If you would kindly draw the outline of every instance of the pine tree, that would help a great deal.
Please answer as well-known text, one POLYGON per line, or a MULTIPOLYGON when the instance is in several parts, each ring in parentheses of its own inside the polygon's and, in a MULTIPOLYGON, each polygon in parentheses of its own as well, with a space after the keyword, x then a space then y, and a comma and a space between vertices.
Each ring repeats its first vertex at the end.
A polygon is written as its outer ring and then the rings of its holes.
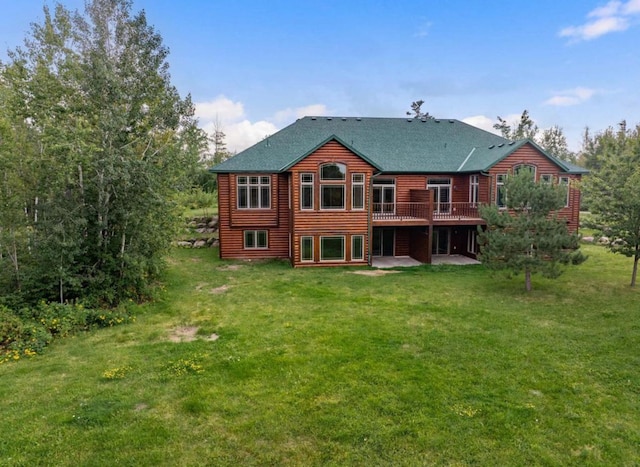
POLYGON ((528 171, 522 172, 508 176, 505 185, 507 210, 501 210, 495 205, 485 205, 480 208, 480 214, 487 224, 485 229, 479 232, 480 253, 478 258, 490 268, 496 270, 504 270, 513 275, 524 273, 526 290, 530 291, 532 287, 531 274, 540 273, 545 277, 556 278, 562 273, 561 265, 578 264, 586 259, 578 249, 578 235, 569 233, 565 221, 557 217, 557 211, 565 205, 566 192, 560 187, 549 184, 535 182, 532 173, 528 171))
POLYGON ((626 124, 621 124, 618 133, 610 129, 595 137, 593 156, 590 163, 593 168, 592 173, 585 179, 584 189, 591 212, 595 215, 596 225, 603 226, 604 232, 611 240, 608 246, 613 252, 633 258, 633 265, 630 285, 635 287, 640 256, 640 124, 631 130, 627 130, 626 124))

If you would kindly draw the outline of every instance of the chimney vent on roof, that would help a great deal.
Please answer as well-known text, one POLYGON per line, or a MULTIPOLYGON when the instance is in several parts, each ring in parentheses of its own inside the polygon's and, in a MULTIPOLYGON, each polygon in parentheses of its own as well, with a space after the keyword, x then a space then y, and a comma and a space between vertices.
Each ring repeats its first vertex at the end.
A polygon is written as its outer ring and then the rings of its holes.
POLYGON ((492 149, 496 146, 493 144, 491 145, 490 145, 488 149, 492 149))
POLYGON ((327 120, 330 121, 332 120, 332 117, 327 117, 327 120))
POLYGON ((346 121, 348 119, 344 117, 343 116, 342 121, 346 121))
POLYGON ((316 119, 316 117, 311 117, 311 120, 315 121, 316 119))
POLYGON ((361 121, 362 120, 359 116, 358 118, 357 116, 356 121, 361 121))
POLYGON ((454 123, 454 120, 449 120, 449 123, 454 123))
POLYGON ((515 141, 512 141, 507 144, 511 145, 515 144, 515 141))
POLYGON ((438 119, 435 120, 436 123, 440 123, 440 120, 438 119))
POLYGON ((412 122, 412 119, 408 118, 407 121, 407 122, 411 123, 409 122, 412 122))
POLYGON ((497 146, 499 147, 503 147, 504 145, 504 143, 502 143, 497 146))

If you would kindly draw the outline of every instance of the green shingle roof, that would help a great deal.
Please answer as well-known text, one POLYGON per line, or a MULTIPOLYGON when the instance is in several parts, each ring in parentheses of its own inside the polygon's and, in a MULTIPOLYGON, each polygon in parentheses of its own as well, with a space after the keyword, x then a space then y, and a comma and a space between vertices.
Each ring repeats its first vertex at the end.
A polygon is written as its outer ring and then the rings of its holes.
MULTIPOLYGON (((310 117, 304 117, 210 170, 217 173, 256 172, 272 173, 285 171, 328 141, 335 139, 370 163, 382 173, 434 173, 477 172, 486 170, 526 143, 534 143, 528 140, 513 142, 457 120, 400 118, 310 117)), ((583 173, 584 169, 558 160, 541 151, 569 173, 583 173)))

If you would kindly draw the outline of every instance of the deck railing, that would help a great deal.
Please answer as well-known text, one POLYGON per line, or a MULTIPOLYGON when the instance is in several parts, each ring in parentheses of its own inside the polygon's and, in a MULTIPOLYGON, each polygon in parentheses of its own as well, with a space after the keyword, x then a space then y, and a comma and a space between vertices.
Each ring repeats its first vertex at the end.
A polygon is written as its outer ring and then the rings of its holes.
POLYGON ((434 209, 433 218, 436 220, 456 219, 465 218, 479 218, 480 216, 478 211, 479 203, 458 202, 460 203, 434 203, 434 209))
POLYGON ((402 203, 373 203, 373 218, 377 220, 383 220, 387 219, 392 220, 415 219, 428 219, 428 203, 412 202, 406 202, 402 203))
POLYGON ((480 217, 478 211, 479 203, 433 203, 433 212, 429 214, 429 203, 419 202, 406 202, 402 203, 373 203, 373 219, 378 220, 408 220, 413 219, 442 220, 468 218, 476 219, 480 217))

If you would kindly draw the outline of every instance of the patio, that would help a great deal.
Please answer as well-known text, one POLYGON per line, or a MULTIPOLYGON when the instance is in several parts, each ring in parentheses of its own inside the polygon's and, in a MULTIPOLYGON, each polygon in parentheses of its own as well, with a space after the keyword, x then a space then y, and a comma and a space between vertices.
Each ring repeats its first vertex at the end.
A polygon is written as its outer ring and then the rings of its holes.
MULTIPOLYGON (((410 267, 422 265, 419 261, 407 256, 398 256, 396 257, 388 256, 376 257, 372 259, 372 267, 383 269, 383 268, 410 267)), ((480 264, 480 262, 474 259, 460 255, 435 255, 432 259, 432 265, 465 265, 480 264)))

